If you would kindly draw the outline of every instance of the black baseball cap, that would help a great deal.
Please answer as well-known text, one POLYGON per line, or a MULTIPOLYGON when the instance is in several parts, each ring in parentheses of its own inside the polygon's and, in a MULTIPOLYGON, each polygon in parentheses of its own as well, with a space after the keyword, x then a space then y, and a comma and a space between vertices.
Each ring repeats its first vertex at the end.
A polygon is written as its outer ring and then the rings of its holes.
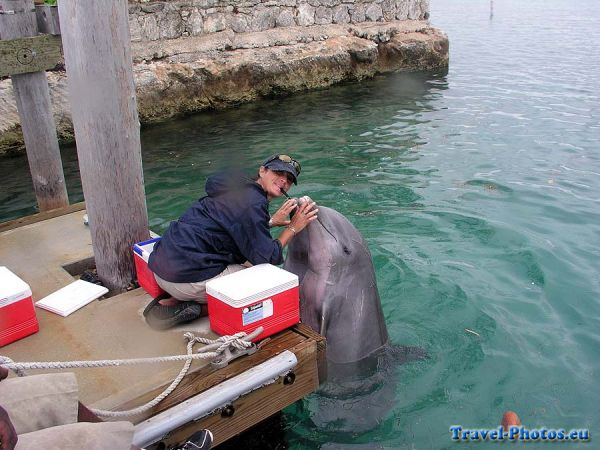
POLYGON ((297 186, 297 178, 301 171, 301 167, 299 162, 288 155, 282 154, 275 154, 265 160, 262 165, 266 168, 276 171, 284 171, 291 174, 293 177, 293 181, 297 186))

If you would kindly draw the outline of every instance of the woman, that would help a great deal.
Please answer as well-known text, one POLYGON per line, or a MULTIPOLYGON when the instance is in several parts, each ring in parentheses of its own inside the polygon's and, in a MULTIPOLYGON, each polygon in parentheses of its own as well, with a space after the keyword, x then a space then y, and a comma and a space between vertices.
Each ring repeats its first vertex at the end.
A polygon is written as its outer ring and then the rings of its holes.
POLYGON ((156 282, 172 297, 162 296, 150 303, 144 312, 147 321, 153 328, 165 329, 207 314, 205 284, 211 279, 241 270, 246 262, 254 265, 264 263, 279 264, 283 262, 282 250, 292 238, 318 217, 314 202, 305 202, 299 207, 294 199, 288 199, 270 219, 267 205, 273 198, 282 197, 296 181, 301 169, 299 162, 286 155, 276 154, 264 161, 254 179, 242 176, 238 173, 223 173, 210 177, 206 184, 206 196, 195 202, 178 221, 172 222, 160 241, 156 244, 149 260, 149 267, 155 274, 156 282), (286 226, 277 239, 271 238, 269 226, 286 226), (292 220, 287 218, 295 210, 292 220))

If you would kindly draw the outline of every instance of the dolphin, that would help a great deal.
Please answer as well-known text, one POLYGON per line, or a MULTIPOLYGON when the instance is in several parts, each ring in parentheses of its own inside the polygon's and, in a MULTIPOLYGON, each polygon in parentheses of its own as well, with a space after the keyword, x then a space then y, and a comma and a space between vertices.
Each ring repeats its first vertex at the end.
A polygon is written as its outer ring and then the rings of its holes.
POLYGON ((382 419, 395 405, 395 371, 399 364, 428 357, 426 351, 419 347, 395 346, 389 344, 389 338, 379 296, 371 254, 363 237, 347 218, 333 209, 319 205, 318 219, 312 222, 289 243, 284 269, 296 274, 299 278, 300 289, 300 315, 303 322, 326 338, 327 380, 316 395, 309 397, 303 405, 309 409, 310 420, 322 430, 334 431, 365 432, 379 425, 382 419))
POLYGON ((362 360, 383 346, 388 342, 388 334, 379 297, 371 255, 363 237, 347 218, 333 209, 319 205, 318 219, 310 224, 289 243, 284 269, 298 275, 300 286, 300 320, 327 338, 327 360, 337 364, 351 363, 362 360))

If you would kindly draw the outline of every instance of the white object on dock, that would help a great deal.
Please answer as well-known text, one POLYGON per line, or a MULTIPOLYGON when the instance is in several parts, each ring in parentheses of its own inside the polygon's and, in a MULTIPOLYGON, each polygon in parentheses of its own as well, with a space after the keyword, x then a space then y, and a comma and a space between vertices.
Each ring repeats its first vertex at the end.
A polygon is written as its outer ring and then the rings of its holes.
POLYGON ((72 283, 58 290, 36 302, 34 305, 65 317, 84 306, 92 301, 108 292, 106 287, 87 282, 83 280, 77 280, 72 283))
POLYGON ((156 442, 169 432, 189 422, 197 420, 230 403, 236 399, 276 380, 287 373, 297 365, 298 361, 295 354, 286 350, 280 354, 228 380, 144 421, 135 426, 133 445, 140 447, 144 447, 156 442))

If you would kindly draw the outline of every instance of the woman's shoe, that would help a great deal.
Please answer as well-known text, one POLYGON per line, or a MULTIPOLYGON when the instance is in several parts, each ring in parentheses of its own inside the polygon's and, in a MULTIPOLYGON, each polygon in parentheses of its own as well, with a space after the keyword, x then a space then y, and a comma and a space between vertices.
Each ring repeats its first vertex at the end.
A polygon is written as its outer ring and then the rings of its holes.
POLYGON ((185 302, 181 301, 174 305, 163 305, 158 302, 170 296, 163 294, 150 302, 145 309, 143 314, 149 326, 158 330, 164 330, 179 324, 189 322, 207 314, 207 305, 189 301, 185 302))

